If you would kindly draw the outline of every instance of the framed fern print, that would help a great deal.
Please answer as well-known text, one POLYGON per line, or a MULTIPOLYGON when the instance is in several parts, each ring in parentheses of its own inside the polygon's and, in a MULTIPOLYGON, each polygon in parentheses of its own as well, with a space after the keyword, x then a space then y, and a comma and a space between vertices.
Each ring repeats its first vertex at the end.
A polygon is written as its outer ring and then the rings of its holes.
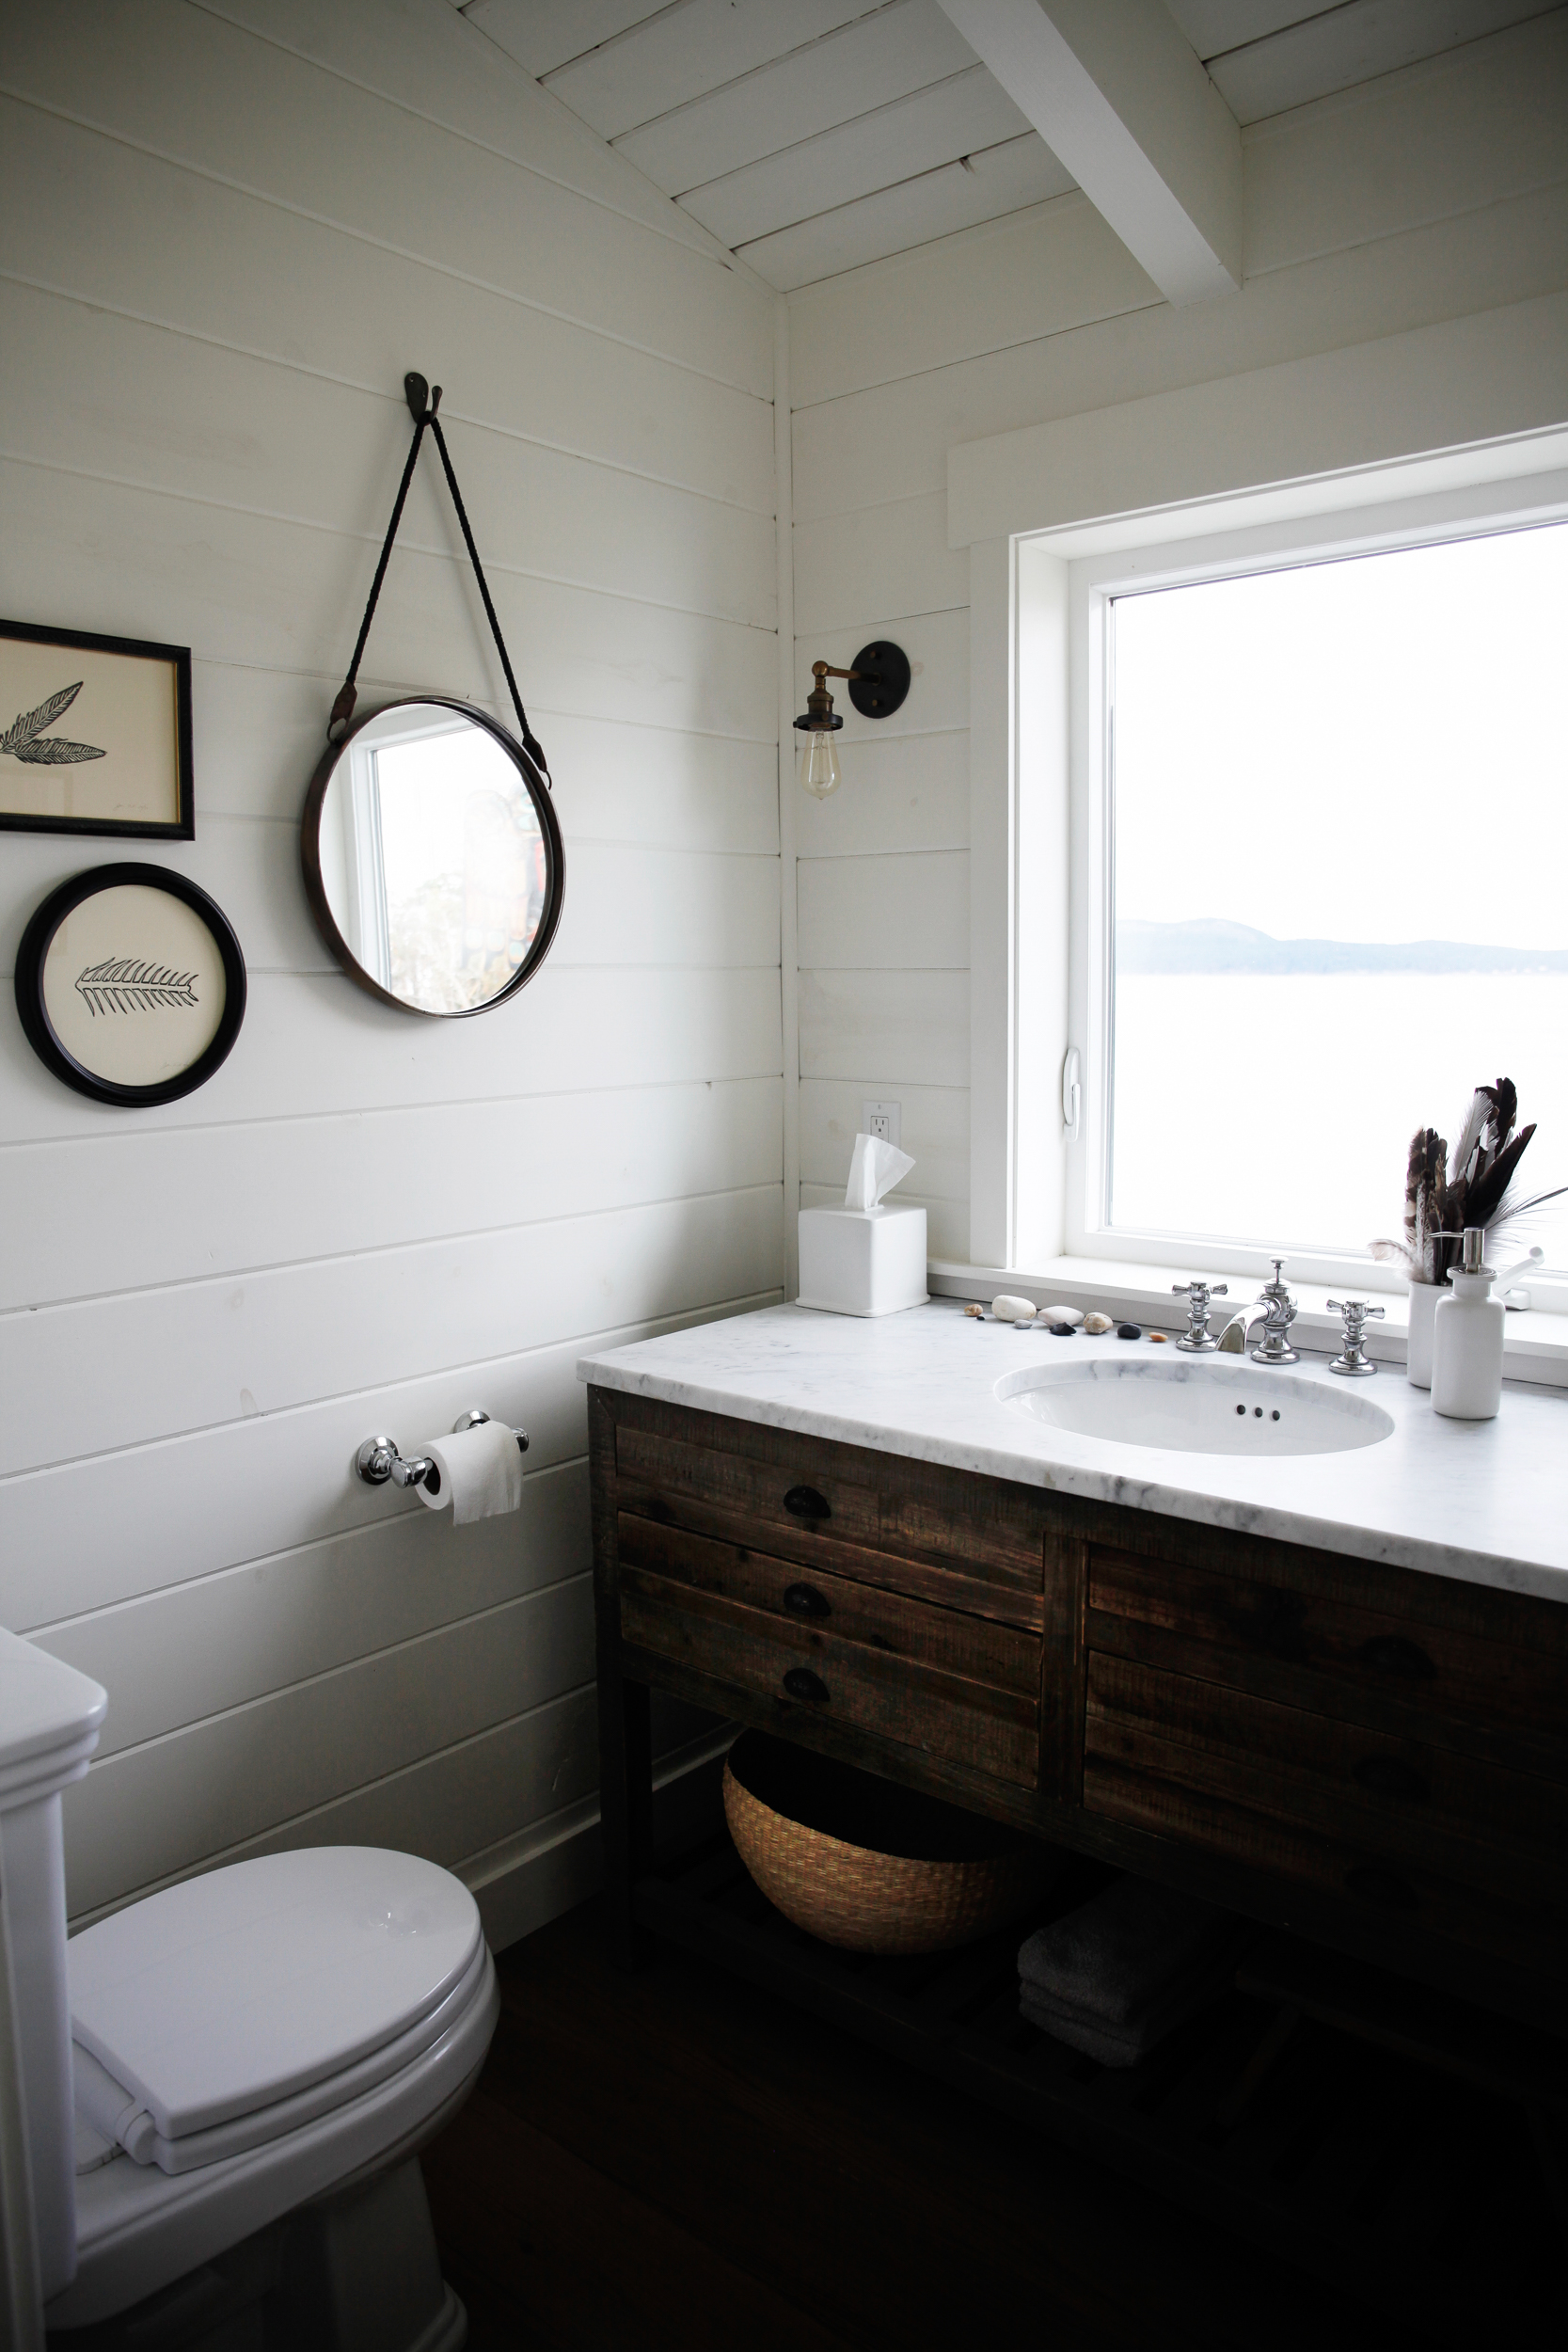
POLYGON ((154 865, 128 862, 91 868, 58 886, 35 912, 23 937, 16 962, 16 997, 24 1031, 45 1066, 67 1085, 99 1102, 133 1109, 165 1104, 191 1092, 213 1075, 230 1053, 243 1022, 247 987, 243 955, 232 927, 210 897, 184 876, 154 865))
POLYGON ((190 649, 0 620, 0 829, 172 840, 194 838, 190 649))

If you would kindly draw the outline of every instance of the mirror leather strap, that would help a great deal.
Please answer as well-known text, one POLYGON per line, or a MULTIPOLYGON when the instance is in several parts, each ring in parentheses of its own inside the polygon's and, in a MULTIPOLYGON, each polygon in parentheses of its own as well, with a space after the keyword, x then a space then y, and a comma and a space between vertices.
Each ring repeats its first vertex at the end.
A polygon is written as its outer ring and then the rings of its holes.
POLYGON ((330 712, 327 732, 329 742, 336 727, 349 723, 356 700, 356 678, 425 431, 432 430, 516 715, 522 746, 550 786, 551 782, 545 750, 530 727, 437 414, 443 388, 427 388, 424 378, 411 373, 404 380, 405 396, 415 420, 415 430, 348 672, 330 712))

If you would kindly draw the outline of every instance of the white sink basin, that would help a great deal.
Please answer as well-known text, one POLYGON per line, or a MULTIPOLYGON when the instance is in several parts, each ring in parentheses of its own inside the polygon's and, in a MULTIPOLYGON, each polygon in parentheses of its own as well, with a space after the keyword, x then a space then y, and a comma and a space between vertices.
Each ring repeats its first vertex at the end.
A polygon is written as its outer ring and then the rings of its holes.
POLYGON ((1016 1410, 1069 1433, 1125 1444, 1207 1454, 1288 1456, 1354 1450, 1378 1443, 1393 1432, 1394 1421, 1356 1386, 1330 1387, 1320 1380, 1258 1367, 1232 1358, 1096 1359, 1019 1369, 997 1382, 995 1393, 1016 1410))

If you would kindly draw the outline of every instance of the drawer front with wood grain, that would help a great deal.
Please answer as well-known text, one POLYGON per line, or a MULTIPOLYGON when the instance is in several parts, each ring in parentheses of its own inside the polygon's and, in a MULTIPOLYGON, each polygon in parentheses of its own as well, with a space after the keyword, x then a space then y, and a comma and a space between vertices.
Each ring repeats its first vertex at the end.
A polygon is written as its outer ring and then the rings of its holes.
POLYGON ((1333 1831, 1316 1833, 1253 1803, 1261 1791, 1234 1775, 1222 1787, 1202 1786, 1205 1779, 1225 1780, 1198 1753, 1146 1739, 1130 1760, 1106 1752, 1113 1740, 1084 1760, 1085 1808, 1109 1821, 1143 1830, 1285 1879, 1405 1931, 1424 1931, 1559 1981, 1568 1968, 1568 1920, 1560 1879, 1504 1870, 1508 1884, 1477 1885, 1462 1876, 1467 1858, 1457 1839, 1427 1851, 1388 1853, 1386 1835, 1363 1840, 1348 1814, 1333 1831))
POLYGON ((701 1444, 624 1423, 616 1431, 616 1483, 622 1502, 644 1510, 642 1497, 679 1518, 717 1512, 736 1527, 782 1530, 794 1545, 814 1540, 853 1548, 868 1557, 879 1553, 993 1588, 1038 1620, 1049 1507, 993 1481, 963 1481, 955 1474, 929 1483, 953 1490, 911 1494, 911 1465, 890 1456, 881 1476, 859 1454, 847 1466, 848 1451, 802 1438, 780 1464, 741 1450, 701 1444))
MULTIPOLYGON (((784 1597, 802 1584, 791 1565, 757 1556, 734 1561, 667 1550, 661 1560, 672 1575, 634 1565, 623 1537, 620 1582, 620 1638, 632 1648, 673 1661, 698 1675, 773 1701, 782 1718, 794 1708, 835 1718, 883 1740, 1029 1787, 1037 1779, 1039 1750, 1037 1691, 1023 1684, 1021 1658, 976 1652, 974 1640, 990 1629, 938 1623, 943 1613, 823 1580, 809 1587, 814 1598, 799 1615, 784 1597), (974 1667, 1010 1680, 981 1679, 974 1667)), ((629 1548, 653 1560, 661 1554, 634 1526, 629 1548)))
POLYGON ((810 1627, 1035 1700, 1039 1682, 1042 1646, 1037 1635, 838 1576, 815 1564, 808 1571, 751 1546, 719 1540, 622 1511, 616 1527, 622 1569, 638 1568, 797 1625, 810 1627))
POLYGON ((1470 1630, 1259 1579, 1244 1580, 1094 1546, 1088 1554, 1085 1647, 1367 1727, 1416 1726, 1433 1745, 1463 1744, 1465 1725, 1492 1734, 1490 1748, 1500 1753, 1513 1738, 1547 1777, 1568 1780, 1568 1657, 1560 1646, 1489 1640, 1470 1630))
POLYGON ((1086 1766, 1118 1788, 1141 1775, 1322 1835, 1345 1838, 1393 1865, 1410 1864, 1513 1901, 1548 1898, 1552 1911, 1568 1918, 1568 1788, 1532 1775, 1505 1772, 1460 1753, 1375 1732, 1167 1672, 1092 1654, 1087 1670, 1085 1748, 1086 1766))

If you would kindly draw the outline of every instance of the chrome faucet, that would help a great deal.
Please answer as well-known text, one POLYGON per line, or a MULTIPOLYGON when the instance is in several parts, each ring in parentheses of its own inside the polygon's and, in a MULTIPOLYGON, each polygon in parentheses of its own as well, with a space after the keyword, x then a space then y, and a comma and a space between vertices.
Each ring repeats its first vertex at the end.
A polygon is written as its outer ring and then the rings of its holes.
POLYGON ((1297 1313, 1297 1305, 1281 1279, 1283 1259, 1273 1259, 1274 1279, 1265 1286, 1251 1308, 1239 1310, 1227 1324, 1216 1343, 1220 1352, 1244 1354, 1253 1329, 1260 1323, 1264 1328, 1261 1343, 1250 1350, 1253 1359, 1262 1364, 1288 1365, 1298 1361, 1297 1352, 1289 1344, 1289 1332, 1297 1313))
POLYGON ((1208 1317, 1212 1298, 1227 1295, 1227 1285, 1222 1282, 1212 1286, 1202 1279, 1191 1279, 1186 1284, 1172 1284, 1172 1295, 1186 1296, 1189 1326, 1187 1333, 1176 1341, 1177 1347, 1180 1352, 1199 1353, 1215 1351, 1219 1343, 1208 1332, 1208 1317))

